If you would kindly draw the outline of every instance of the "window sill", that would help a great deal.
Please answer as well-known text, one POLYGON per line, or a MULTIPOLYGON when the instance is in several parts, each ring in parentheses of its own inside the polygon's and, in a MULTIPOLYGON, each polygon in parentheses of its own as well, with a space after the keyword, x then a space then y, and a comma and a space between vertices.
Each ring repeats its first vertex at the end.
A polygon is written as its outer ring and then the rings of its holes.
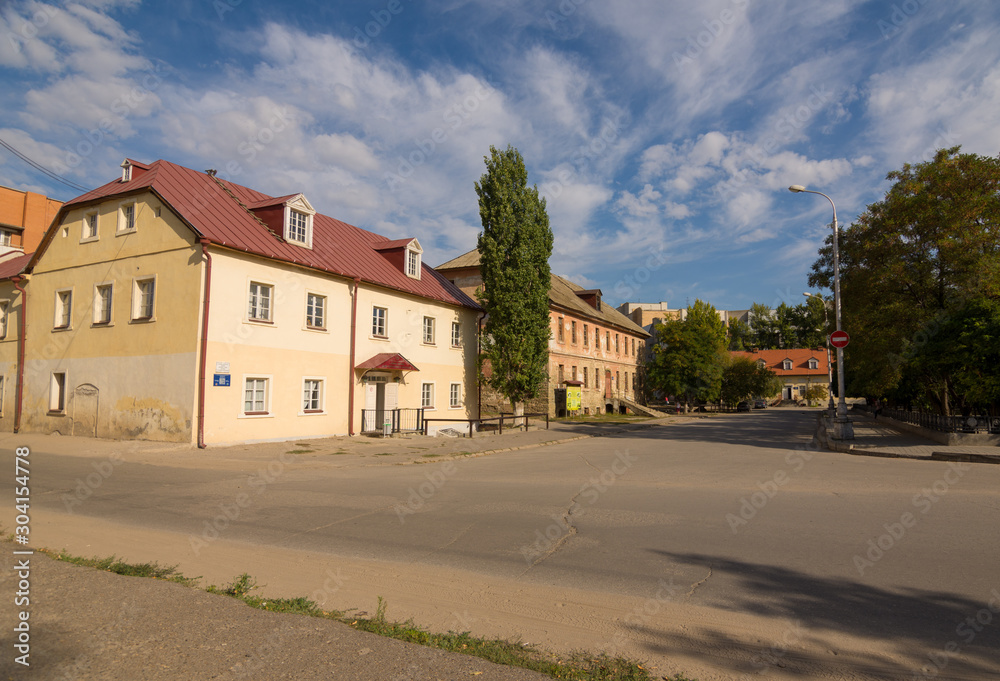
POLYGON ((55 326, 57 327, 53 327, 52 331, 53 333, 58 332, 62 332, 71 331, 73 327, 69 326, 55 326))
POLYGON ((382 341, 387 341, 389 340, 388 336, 369 335, 369 340, 382 341))
POLYGON ((306 325, 303 330, 315 332, 327 333, 328 331, 327 327, 323 326, 316 326, 306 325))
POLYGON ((246 318, 245 321, 246 323, 263 325, 267 325, 274 326, 274 321, 266 319, 246 318))
POLYGON ((154 317, 140 317, 138 318, 134 318, 130 319, 129 324, 145 324, 154 323, 157 319, 154 317))
POLYGON ((136 233, 138 231, 134 228, 127 230, 116 230, 115 236, 124 236, 136 233))
POLYGON ((453 344, 449 347, 454 350, 459 350, 463 349, 463 346, 461 344, 455 345, 457 344, 453 344))
POLYGON ((104 322, 91 322, 91 328, 105 328, 115 326, 109 321, 104 322))
POLYGON ((86 243, 95 242, 99 240, 99 236, 94 236, 90 237, 86 237, 81 239, 79 243, 84 244, 82 243, 86 243))
POLYGON ((449 406, 449 410, 460 410, 465 408, 465 406, 463 405, 459 405, 457 406, 449 406))
POLYGON ((306 416, 325 415, 326 411, 321 409, 319 410, 304 410, 299 412, 299 416, 306 416))
POLYGON ((47 416, 53 416, 64 417, 67 415, 66 414, 65 410, 50 410, 47 412, 47 416))
POLYGON ((238 418, 258 419, 261 418, 272 418, 275 416, 268 412, 245 412, 240 414, 238 418))
POLYGON ((434 342, 429 342, 425 341, 421 343, 422 346, 427 347, 437 347, 437 344, 434 342))

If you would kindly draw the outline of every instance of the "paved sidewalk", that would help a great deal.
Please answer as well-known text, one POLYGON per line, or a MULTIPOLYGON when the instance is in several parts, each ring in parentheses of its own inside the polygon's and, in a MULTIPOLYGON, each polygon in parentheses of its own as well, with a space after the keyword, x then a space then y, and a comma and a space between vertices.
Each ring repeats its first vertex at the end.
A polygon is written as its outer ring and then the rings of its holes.
POLYGON ((850 411, 849 416, 853 424, 855 437, 853 441, 836 441, 829 437, 832 432, 829 422, 824 419, 826 426, 827 447, 832 450, 856 455, 929 460, 1000 464, 1000 446, 987 446, 945 445, 908 432, 898 430, 883 421, 879 421, 866 414, 850 411))

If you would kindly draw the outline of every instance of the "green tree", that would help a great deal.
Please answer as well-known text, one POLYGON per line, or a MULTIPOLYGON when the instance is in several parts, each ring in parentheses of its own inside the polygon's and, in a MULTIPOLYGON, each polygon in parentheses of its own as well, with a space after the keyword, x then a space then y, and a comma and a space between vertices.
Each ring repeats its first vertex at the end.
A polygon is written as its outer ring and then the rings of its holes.
POLYGON ((501 152, 491 145, 489 157, 483 157, 488 170, 475 185, 483 228, 478 240, 483 287, 479 299, 487 314, 482 342, 483 357, 490 361, 491 375, 487 382, 509 400, 516 414, 523 414, 523 400, 537 396, 547 376, 548 350, 550 331, 548 294, 551 277, 548 261, 553 247, 553 236, 546 211, 545 199, 539 197, 537 186, 527 187, 527 173, 522 156, 513 146, 501 152))
POLYGON ((751 330, 752 346, 761 349, 776 349, 780 347, 780 330, 775 315, 767 305, 759 303, 753 303, 749 315, 749 323, 751 330))
POLYGON ((722 380, 722 372, 728 360, 726 330, 714 307, 697 299, 694 304, 688 307, 685 319, 670 319, 657 326, 657 342, 647 371, 651 386, 679 399, 683 398, 687 408, 696 400, 711 401, 719 398, 722 380))
POLYGON ((756 396, 771 396, 780 392, 782 383, 775 373, 770 369, 749 357, 737 356, 732 358, 722 372, 721 393, 722 400, 727 404, 733 405, 756 396))
MULTIPOLYGON (((974 355, 956 362, 930 362, 924 349, 930 342, 946 351, 961 344, 961 329, 947 323, 978 300, 988 306, 1000 300, 1000 159, 960 153, 960 147, 939 150, 932 161, 906 165, 886 175, 893 183, 883 199, 871 205, 840 237, 841 279, 844 327, 853 337, 845 352, 849 392, 872 397, 890 396, 899 401, 921 404, 930 401, 944 414, 951 413, 951 404, 966 405, 972 400, 992 399, 966 381, 974 355)), ((832 250, 829 237, 809 278, 812 285, 832 287, 832 250)), ((1000 371, 997 362, 990 362, 978 380, 992 382, 1000 371)))
POLYGON ((729 351, 745 351, 749 350, 753 347, 752 334, 752 330, 748 324, 739 319, 734 319, 729 322, 727 330, 728 344, 729 351))

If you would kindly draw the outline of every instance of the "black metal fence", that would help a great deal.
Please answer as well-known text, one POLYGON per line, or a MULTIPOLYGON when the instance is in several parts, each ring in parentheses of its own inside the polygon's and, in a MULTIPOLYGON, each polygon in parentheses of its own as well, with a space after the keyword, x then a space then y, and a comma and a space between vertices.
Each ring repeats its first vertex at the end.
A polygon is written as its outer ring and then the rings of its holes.
MULTIPOLYGON (((896 409, 882 409, 878 414, 902 422, 919 426, 932 430, 950 433, 967 433, 1000 434, 1000 418, 990 416, 986 414, 963 416, 957 415, 945 416, 940 414, 917 411, 911 411, 896 409)), ((874 412, 872 408, 868 407, 867 411, 874 412)))
POLYGON ((423 432, 425 427, 425 416, 423 408, 402 408, 398 409, 362 409, 362 433, 385 433, 385 425, 389 423, 390 433, 413 432, 423 432))
MULTIPOLYGON (((545 428, 549 430, 549 413, 527 413, 517 416, 511 413, 502 413, 496 417, 480 419, 453 419, 439 418, 425 419, 424 423, 428 424, 433 422, 456 423, 464 424, 463 429, 468 428, 468 437, 474 437, 476 423, 480 433, 496 432, 502 435, 505 425, 509 430, 513 427, 527 430, 529 418, 545 418, 545 428)), ((423 434, 429 434, 426 427, 423 434)))

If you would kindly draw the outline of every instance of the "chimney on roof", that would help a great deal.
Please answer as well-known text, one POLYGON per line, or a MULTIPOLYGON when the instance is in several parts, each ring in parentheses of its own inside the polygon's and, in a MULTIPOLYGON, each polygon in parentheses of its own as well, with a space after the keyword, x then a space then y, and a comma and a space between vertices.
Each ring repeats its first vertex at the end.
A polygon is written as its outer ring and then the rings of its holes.
POLYGON ((206 168, 205 173, 211 177, 215 177, 217 172, 216 169, 207 169, 206 168))

